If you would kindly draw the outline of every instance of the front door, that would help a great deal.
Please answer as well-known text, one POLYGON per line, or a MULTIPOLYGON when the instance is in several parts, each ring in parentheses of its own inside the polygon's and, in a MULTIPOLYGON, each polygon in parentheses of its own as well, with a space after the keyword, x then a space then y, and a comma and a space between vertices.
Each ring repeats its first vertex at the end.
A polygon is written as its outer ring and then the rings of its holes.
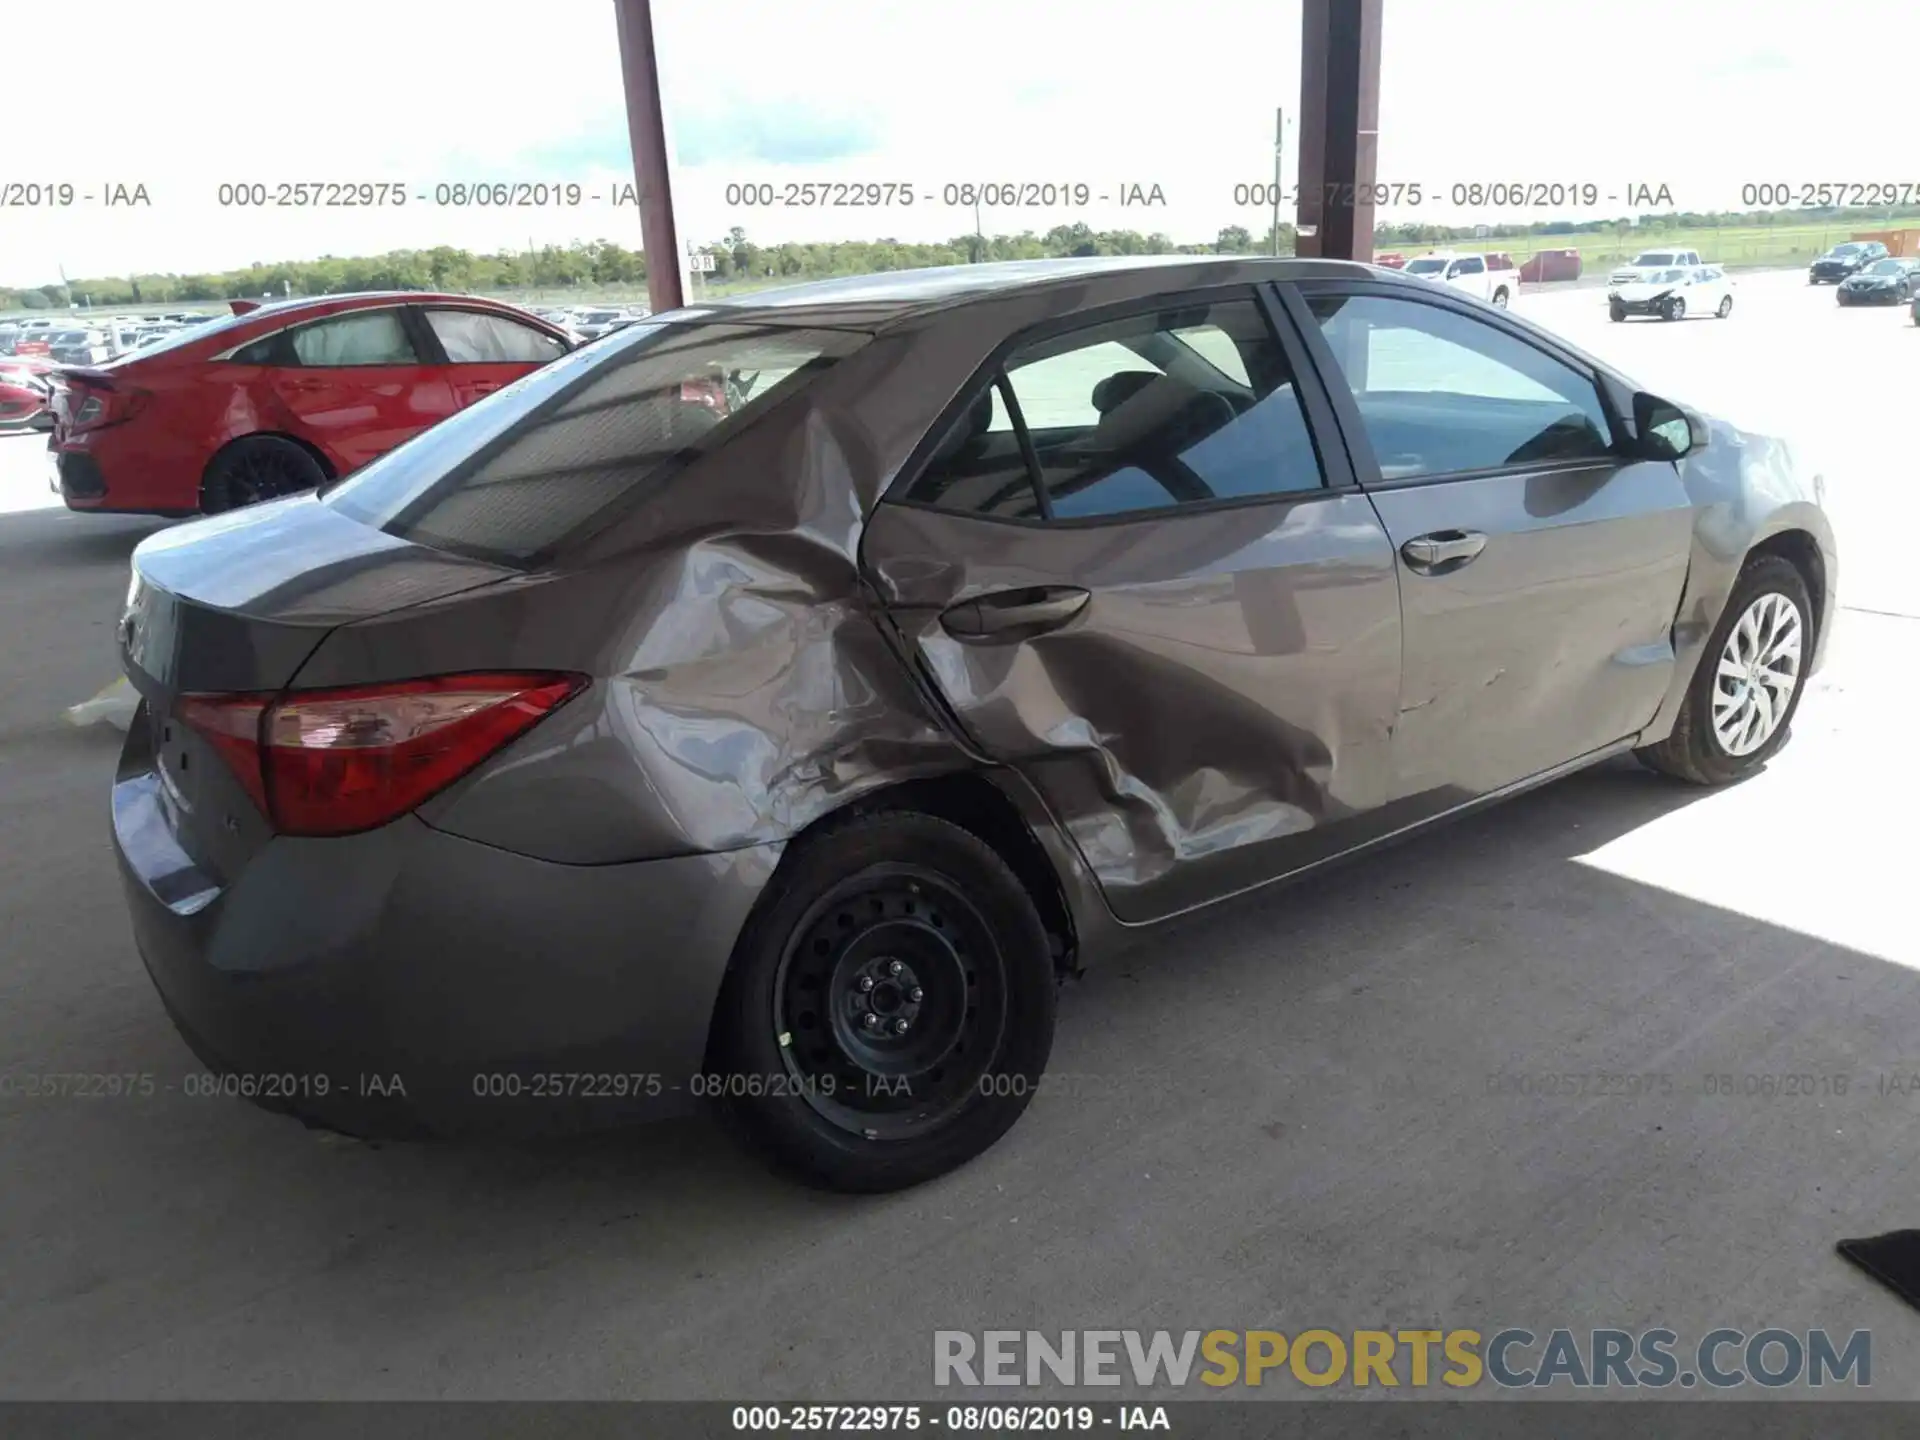
POLYGON ((1671 637, 1689 557, 1694 512, 1673 464, 1623 458, 1592 370, 1515 323, 1472 307, 1379 284, 1306 282, 1288 298, 1324 371, 1357 468, 1395 549, 1406 651, 1395 743, 1396 798, 1426 796, 1436 811, 1543 772, 1633 735, 1652 718, 1668 690, 1676 662, 1671 637))
POLYGON ((1297 369, 1298 339, 1248 290, 1158 300, 1152 308, 1054 324, 1030 336, 957 412, 928 456, 903 474, 869 521, 862 552, 869 579, 959 727, 978 749, 1023 773, 1073 839, 1121 920, 1147 921, 1265 881, 1353 843, 1386 797, 1401 645, 1393 551, 1368 501, 1351 483, 1323 396, 1297 369))

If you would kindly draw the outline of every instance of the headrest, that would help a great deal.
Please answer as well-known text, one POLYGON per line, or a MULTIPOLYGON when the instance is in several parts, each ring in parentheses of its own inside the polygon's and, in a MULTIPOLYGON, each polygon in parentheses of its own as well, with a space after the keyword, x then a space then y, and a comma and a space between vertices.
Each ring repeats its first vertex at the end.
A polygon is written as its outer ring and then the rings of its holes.
POLYGON ((1098 382, 1092 391, 1091 404, 1104 417, 1162 377, 1153 371, 1118 372, 1098 382))
POLYGON ((963 414, 958 417, 929 459, 930 466, 945 463, 988 432, 993 418, 993 390, 989 388, 981 393, 963 414))

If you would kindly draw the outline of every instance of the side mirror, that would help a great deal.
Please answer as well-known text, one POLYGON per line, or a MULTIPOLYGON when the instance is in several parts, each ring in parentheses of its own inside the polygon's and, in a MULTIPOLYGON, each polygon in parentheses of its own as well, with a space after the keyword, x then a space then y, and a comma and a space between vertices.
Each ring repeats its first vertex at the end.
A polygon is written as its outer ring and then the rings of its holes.
POLYGON ((1639 453, 1645 458, 1660 460, 1677 460, 1708 443, 1708 435, 1704 422, 1672 402, 1644 391, 1634 394, 1633 413, 1639 453))

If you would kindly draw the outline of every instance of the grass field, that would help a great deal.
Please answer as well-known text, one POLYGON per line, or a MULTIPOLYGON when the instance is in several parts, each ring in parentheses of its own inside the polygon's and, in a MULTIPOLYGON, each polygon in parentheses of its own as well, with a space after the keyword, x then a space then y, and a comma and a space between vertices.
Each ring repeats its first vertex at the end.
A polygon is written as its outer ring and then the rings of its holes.
MULTIPOLYGON (((1579 249, 1587 276, 1647 249, 1664 247, 1696 249, 1704 262, 1746 267, 1778 267, 1804 264, 1855 234, 1916 227, 1915 220, 1883 222, 1838 223, 1685 229, 1633 229, 1618 234, 1532 235, 1452 242, 1451 248, 1465 249, 1477 246, 1492 251, 1505 251, 1521 262, 1538 251, 1566 248, 1579 249)), ((1377 249, 1413 255, 1444 247, 1420 244, 1399 245, 1382 242, 1377 249)))

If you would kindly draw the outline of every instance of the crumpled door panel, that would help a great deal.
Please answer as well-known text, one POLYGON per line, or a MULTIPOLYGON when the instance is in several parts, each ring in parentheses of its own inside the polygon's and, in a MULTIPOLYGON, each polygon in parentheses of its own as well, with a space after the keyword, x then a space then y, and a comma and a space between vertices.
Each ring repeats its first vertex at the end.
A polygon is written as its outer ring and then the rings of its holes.
POLYGON ((1387 796, 1400 664, 1399 604, 1391 548, 1364 496, 1317 494, 1248 506, 1089 526, 1016 526, 902 505, 882 504, 870 521, 863 554, 893 616, 976 745, 1027 774, 1067 829, 1119 919, 1149 921, 1265 881, 1335 850, 1387 796), (943 610, 1008 589, 1073 585, 1091 592, 1085 610, 1059 630, 1011 643, 953 636, 941 622, 943 610))

